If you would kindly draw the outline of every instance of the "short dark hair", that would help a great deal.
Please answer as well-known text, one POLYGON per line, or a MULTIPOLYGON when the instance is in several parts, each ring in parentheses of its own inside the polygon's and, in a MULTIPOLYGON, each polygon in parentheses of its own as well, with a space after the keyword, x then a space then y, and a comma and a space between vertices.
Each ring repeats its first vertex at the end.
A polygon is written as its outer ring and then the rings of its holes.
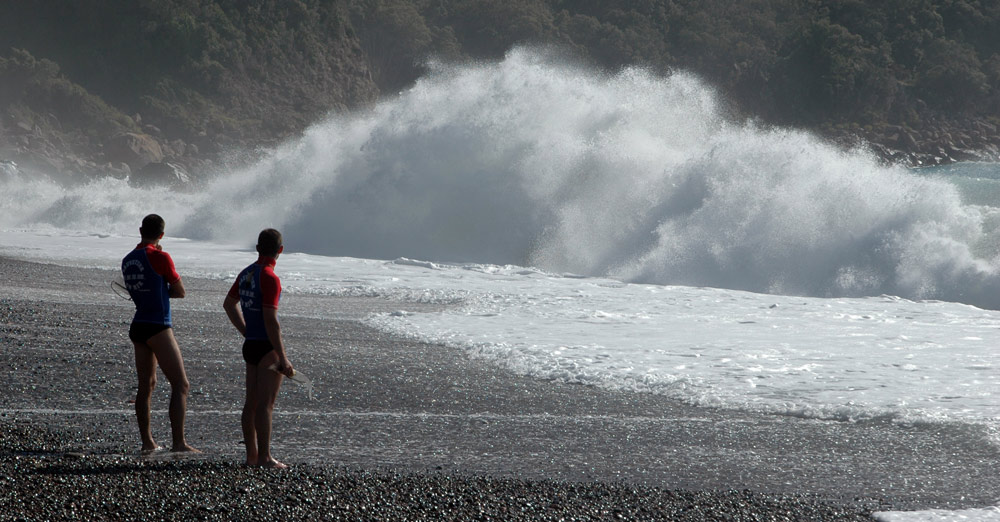
POLYGON ((144 239, 157 239, 164 233, 165 227, 165 222, 162 217, 156 214, 149 214, 143 218, 140 230, 141 237, 144 239))
POLYGON ((265 256, 273 257, 277 255, 283 244, 282 235, 277 229, 269 228, 261 231, 258 237, 256 248, 258 253, 265 256))

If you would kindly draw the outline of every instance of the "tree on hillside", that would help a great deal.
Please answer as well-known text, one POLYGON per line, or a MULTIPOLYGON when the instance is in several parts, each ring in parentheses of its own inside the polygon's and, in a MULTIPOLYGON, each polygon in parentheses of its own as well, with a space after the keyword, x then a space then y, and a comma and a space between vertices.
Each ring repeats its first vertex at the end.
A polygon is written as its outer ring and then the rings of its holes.
POLYGON ((982 65, 972 49, 951 40, 937 39, 927 47, 927 54, 918 70, 915 86, 917 92, 933 106, 937 106, 949 111, 964 112, 977 106, 977 102, 989 95, 990 87, 988 77, 982 70, 982 65))
POLYGON ((491 0, 455 0, 449 3, 448 9, 441 11, 445 18, 436 22, 453 27, 455 36, 465 54, 475 58, 499 58, 515 45, 541 43, 552 41, 556 34, 553 11, 541 0, 510 0, 502 2, 491 0))
POLYGON ((887 68, 891 62, 888 47, 867 45, 863 38, 850 32, 844 27, 821 18, 804 29, 784 48, 778 77, 783 80, 776 88, 776 96, 789 104, 790 114, 801 115, 802 122, 815 123, 861 117, 868 122, 885 114, 894 99, 896 85, 887 68))
POLYGON ((426 24, 423 16, 412 2, 405 0, 363 0, 352 3, 351 12, 352 23, 360 37, 375 83, 391 93, 400 89, 417 77, 423 69, 424 62, 431 53, 434 40, 431 29, 426 24))

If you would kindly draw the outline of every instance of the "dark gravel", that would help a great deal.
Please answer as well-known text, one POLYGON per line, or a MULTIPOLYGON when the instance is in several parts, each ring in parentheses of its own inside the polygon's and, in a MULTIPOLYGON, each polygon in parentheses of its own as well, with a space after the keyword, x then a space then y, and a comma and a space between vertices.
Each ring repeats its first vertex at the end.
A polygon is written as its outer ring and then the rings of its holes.
POLYGON ((248 468, 231 460, 206 458, 171 460, 168 454, 149 460, 117 454, 121 444, 91 439, 85 432, 55 431, 6 419, 0 425, 0 519, 9 520, 360 520, 598 520, 787 521, 797 520, 838 521, 868 520, 869 504, 836 505, 805 495, 766 495, 747 491, 679 491, 628 483, 592 482, 581 483, 438 473, 409 473, 299 464, 283 471, 248 468))
MULTIPOLYGON (((220 309, 227 283, 185 278, 189 296, 175 305, 176 330, 192 386, 188 412, 188 440, 207 455, 175 461, 168 453, 140 459, 131 401, 135 394, 132 349, 126 336, 132 305, 109 292, 110 272, 42 265, 0 258, 0 515, 0 520, 119 519, 260 519, 491 520, 868 520, 869 511, 987 506, 1000 496, 994 469, 1000 455, 985 433, 973 428, 936 425, 899 425, 888 420, 844 423, 697 409, 648 394, 622 393, 527 379, 450 349, 386 336, 357 321, 368 313, 403 309, 420 314, 436 307, 363 298, 337 299, 288 294, 282 300, 282 322, 293 363, 318 384, 315 401, 290 384, 283 389, 276 408, 274 449, 276 457, 293 466, 287 472, 243 468, 238 418, 243 391, 239 340, 220 309)), ((169 432, 165 410, 169 388, 162 377, 154 398, 153 429, 162 442, 169 432)))

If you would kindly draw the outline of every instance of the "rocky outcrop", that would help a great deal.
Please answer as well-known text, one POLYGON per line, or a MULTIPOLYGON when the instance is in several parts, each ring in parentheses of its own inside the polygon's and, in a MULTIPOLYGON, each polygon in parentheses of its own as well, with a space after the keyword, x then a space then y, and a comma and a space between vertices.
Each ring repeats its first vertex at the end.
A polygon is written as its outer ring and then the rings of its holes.
POLYGON ((50 113, 41 118, 36 114, 18 115, 0 112, 0 159, 17 164, 18 171, 31 175, 43 175, 72 181, 105 176, 121 179, 130 179, 140 173, 150 165, 154 165, 149 176, 155 179, 172 176, 185 184, 190 181, 192 169, 200 173, 208 170, 217 159, 215 155, 202 154, 198 146, 176 139, 171 140, 145 132, 118 132, 97 143, 93 139, 83 136, 69 125, 64 125, 55 115, 50 113), (168 173, 158 164, 170 164, 178 174, 168 173))
POLYGON ((372 103, 379 95, 357 37, 347 22, 347 6, 333 4, 314 10, 299 2, 278 2, 266 8, 212 2, 192 7, 180 1, 156 8, 138 7, 123 16, 144 29, 158 51, 137 48, 130 34, 104 30, 89 8, 72 2, 60 4, 59 16, 51 16, 51 7, 31 2, 0 2, 0 39, 8 43, 0 52, 0 158, 15 161, 24 173, 77 181, 104 176, 136 178, 149 163, 171 163, 200 180, 217 170, 254 159, 256 151, 292 137, 332 110, 345 111, 372 103), (210 4, 213 16, 198 16, 210 4), (111 49, 108 53, 91 53, 94 48, 111 49), (222 29, 225 37, 213 38, 222 29))
POLYGON ((973 118, 963 120, 957 119, 929 118, 928 122, 918 127, 889 125, 879 128, 853 126, 820 133, 846 146, 862 145, 870 149, 887 162, 913 167, 933 166, 966 161, 1000 162, 1000 128, 989 122, 973 118))
POLYGON ((158 142, 151 136, 147 134, 131 133, 121 133, 110 138, 104 147, 105 159, 112 163, 126 163, 132 171, 139 171, 148 164, 161 162, 164 158, 163 150, 158 142))
POLYGON ((191 178, 182 166, 174 163, 166 162, 151 162, 133 174, 128 178, 130 185, 139 187, 162 186, 168 186, 174 188, 188 188, 191 184, 191 178))

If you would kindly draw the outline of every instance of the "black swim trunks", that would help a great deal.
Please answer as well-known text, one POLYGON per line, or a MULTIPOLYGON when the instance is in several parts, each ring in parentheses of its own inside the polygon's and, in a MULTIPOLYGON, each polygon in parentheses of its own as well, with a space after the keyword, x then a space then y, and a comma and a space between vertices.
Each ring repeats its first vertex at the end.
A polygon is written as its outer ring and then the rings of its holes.
POLYGON ((249 339, 244 342, 242 349, 244 360, 249 364, 254 366, 258 365, 262 358, 274 349, 269 340, 249 340, 249 339))
POLYGON ((168 325, 140 322, 134 322, 130 324, 129 337, 134 343, 145 343, 152 337, 164 330, 172 327, 168 325))

